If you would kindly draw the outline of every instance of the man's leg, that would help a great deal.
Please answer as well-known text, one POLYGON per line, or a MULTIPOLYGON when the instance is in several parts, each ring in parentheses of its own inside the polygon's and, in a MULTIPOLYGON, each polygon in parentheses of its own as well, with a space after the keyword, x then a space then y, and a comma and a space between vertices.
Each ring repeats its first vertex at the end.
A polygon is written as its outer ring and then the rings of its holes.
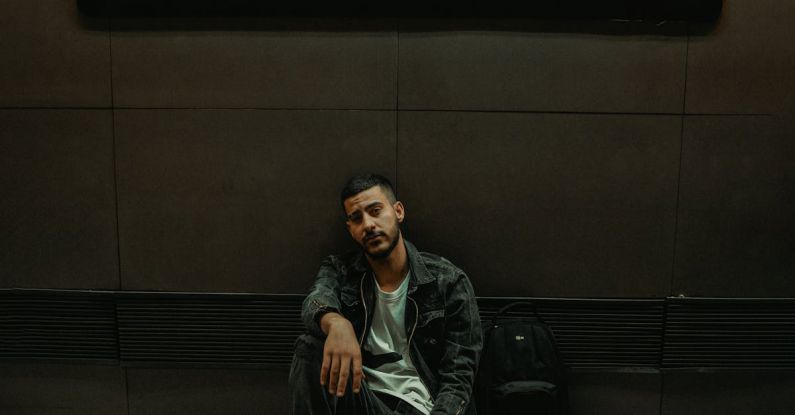
POLYGON ((406 402, 401 400, 395 409, 393 413, 395 415, 422 415, 424 414, 410 404, 406 402))
POLYGON ((319 383, 319 369, 321 364, 318 360, 318 346, 320 359, 322 359, 322 341, 304 333, 296 340, 293 358, 289 375, 290 405, 290 415, 333 415, 334 411, 326 392, 319 383))
POLYGON ((292 415, 391 415, 391 411, 377 399, 363 380, 359 395, 352 392, 350 377, 344 396, 339 398, 328 393, 327 387, 320 385, 320 370, 322 363, 324 340, 305 334, 296 339, 295 350, 289 377, 289 387, 291 396, 290 409, 292 415))

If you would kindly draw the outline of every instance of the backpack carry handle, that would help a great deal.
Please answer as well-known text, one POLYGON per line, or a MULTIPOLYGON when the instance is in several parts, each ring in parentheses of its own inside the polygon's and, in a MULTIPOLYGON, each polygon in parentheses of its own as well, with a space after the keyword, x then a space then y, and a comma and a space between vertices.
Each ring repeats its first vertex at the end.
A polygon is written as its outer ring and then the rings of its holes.
POLYGON ((493 325, 496 323, 496 319, 504 315, 508 310, 522 306, 527 306, 531 308, 533 314, 538 318, 540 318, 539 313, 538 315, 537 309, 534 303, 527 301, 519 301, 517 302, 509 303, 497 311, 493 316, 491 320, 493 325))

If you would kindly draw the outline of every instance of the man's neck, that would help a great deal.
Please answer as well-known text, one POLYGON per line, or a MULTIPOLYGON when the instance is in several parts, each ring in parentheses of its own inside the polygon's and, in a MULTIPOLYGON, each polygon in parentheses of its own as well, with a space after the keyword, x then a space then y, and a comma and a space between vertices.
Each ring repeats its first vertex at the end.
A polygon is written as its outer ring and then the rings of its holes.
POLYGON ((388 257, 381 259, 374 259, 366 257, 374 273, 379 286, 384 291, 391 292, 398 288, 409 269, 407 252, 401 235, 397 244, 388 257))

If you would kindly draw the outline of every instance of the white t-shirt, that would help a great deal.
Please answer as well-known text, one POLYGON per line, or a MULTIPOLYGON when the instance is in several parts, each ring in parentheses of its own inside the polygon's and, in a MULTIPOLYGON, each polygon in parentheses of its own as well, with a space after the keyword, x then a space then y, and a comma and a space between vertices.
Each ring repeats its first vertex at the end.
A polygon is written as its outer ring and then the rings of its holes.
POLYGON ((378 367, 362 367, 371 390, 395 396, 407 402, 426 415, 430 413, 433 406, 433 402, 429 392, 420 379, 417 371, 411 359, 407 345, 407 332, 405 326, 405 315, 409 277, 408 273, 400 286, 393 292, 383 292, 376 280, 377 296, 371 329, 363 349, 373 355, 371 362, 377 362, 378 367))

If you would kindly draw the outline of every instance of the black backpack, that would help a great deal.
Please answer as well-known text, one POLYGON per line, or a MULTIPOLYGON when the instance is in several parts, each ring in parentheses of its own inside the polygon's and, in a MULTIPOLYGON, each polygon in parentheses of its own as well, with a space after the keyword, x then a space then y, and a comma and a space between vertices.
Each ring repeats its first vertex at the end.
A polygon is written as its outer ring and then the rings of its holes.
POLYGON ((490 321, 483 322, 484 344, 483 352, 476 377, 475 394, 478 415, 568 415, 568 397, 564 366, 559 358, 553 334, 549 328, 539 317, 533 304, 525 302, 510 303, 498 311, 490 321), (530 317, 507 317, 506 311, 520 306, 530 307, 533 311, 530 317))

